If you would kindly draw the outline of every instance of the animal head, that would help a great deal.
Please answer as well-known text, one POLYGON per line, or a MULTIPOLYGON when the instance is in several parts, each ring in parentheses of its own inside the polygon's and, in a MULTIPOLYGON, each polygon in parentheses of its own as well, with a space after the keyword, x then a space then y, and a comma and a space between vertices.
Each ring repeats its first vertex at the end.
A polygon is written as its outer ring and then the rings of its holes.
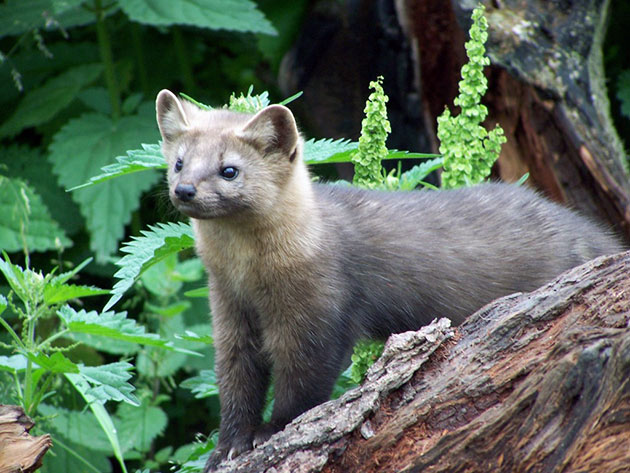
POLYGON ((293 116, 289 109, 280 105, 272 105, 254 115, 239 113, 222 109, 203 110, 189 101, 181 100, 168 90, 163 90, 157 95, 156 106, 157 121, 163 141, 162 148, 168 164, 169 195, 174 206, 184 214, 197 219, 209 219, 219 217, 228 217, 239 214, 263 215, 271 209, 283 193, 297 166, 303 166, 301 155, 301 139, 293 116))

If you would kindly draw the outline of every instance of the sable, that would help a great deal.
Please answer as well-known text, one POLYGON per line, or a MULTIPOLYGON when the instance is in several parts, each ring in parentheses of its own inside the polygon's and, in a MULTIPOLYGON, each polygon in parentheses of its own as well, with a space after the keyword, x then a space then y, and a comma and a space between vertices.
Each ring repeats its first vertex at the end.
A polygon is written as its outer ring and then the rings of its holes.
POLYGON ((384 338, 393 333, 419 329, 437 317, 449 317, 456 325, 488 302, 514 292, 531 291, 570 268, 598 256, 623 250, 617 240, 599 225, 522 187, 498 183, 446 191, 384 192, 312 183, 302 156, 302 140, 291 112, 281 105, 270 106, 253 116, 224 110, 203 110, 163 89, 156 98, 157 119, 168 164, 169 195, 175 207, 192 219, 197 251, 208 272, 221 410, 220 440, 205 469, 213 470, 222 459, 239 454, 262 442, 304 411, 326 400, 358 337, 384 338), (275 401, 270 425, 261 425, 261 414, 270 376, 274 375, 275 401))

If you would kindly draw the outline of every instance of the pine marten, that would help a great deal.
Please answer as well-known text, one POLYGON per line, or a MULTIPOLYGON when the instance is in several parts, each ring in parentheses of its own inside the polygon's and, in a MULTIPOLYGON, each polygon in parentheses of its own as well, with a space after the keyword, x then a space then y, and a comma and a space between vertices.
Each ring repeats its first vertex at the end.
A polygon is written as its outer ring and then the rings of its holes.
POLYGON ((491 300, 518 291, 532 291, 566 270, 600 255, 622 251, 621 245, 601 227, 578 214, 544 199, 525 187, 496 183, 445 191, 388 192, 314 183, 302 158, 302 141, 292 114, 285 106, 271 105, 253 116, 223 109, 203 110, 163 89, 156 98, 157 118, 168 166, 169 196, 175 208, 191 218, 198 254, 207 268, 221 408, 220 440, 205 469, 213 470, 222 459, 239 454, 262 442, 304 411, 327 400, 357 338, 384 338, 393 333, 418 329, 438 317, 448 317, 456 324, 491 300), (270 424, 261 425, 261 414, 271 376, 274 380, 275 402, 270 424))

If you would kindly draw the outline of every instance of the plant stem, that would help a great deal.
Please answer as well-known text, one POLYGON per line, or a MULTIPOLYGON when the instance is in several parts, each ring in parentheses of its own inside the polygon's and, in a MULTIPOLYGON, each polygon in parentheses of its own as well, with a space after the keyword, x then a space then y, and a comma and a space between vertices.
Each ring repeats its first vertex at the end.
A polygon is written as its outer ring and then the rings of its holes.
POLYGON ((68 328, 58 332, 51 336, 47 339, 40 343, 39 347, 45 346, 49 346, 52 342, 61 337, 65 336, 69 332, 68 328))
POLYGON ((105 72, 105 77, 111 105, 112 117, 115 120, 119 118, 121 114, 121 107, 120 94, 116 78, 110 39, 105 24, 105 9, 103 8, 101 0, 94 0, 94 9, 96 16, 96 27, 101 59, 105 72))
POLYGON ((142 41, 142 33, 141 26, 136 23, 131 23, 132 42, 137 66, 140 85, 144 94, 148 97, 152 93, 149 83, 148 75, 142 41))
POLYGON ((179 27, 173 25, 172 29, 174 44, 176 54, 182 74, 182 81, 186 90, 192 94, 195 90, 195 83, 194 76, 185 44, 183 36, 179 27))
POLYGON ((86 459, 68 445, 58 438, 60 437, 56 435, 55 440, 55 444, 57 444, 66 451, 84 464, 88 468, 96 473, 100 473, 100 470, 95 467, 86 459))
MULTIPOLYGON (((32 376, 33 364, 31 359, 27 358, 27 363, 25 373, 23 403, 23 407, 27 415, 32 415, 31 407, 33 392, 33 381, 32 376)), ((28 325, 28 335, 27 342, 29 351, 31 350, 34 344, 35 332, 35 325, 36 317, 29 317, 26 322, 28 325)))
POLYGON ((19 337, 12 328, 4 319, 0 317, 0 324, 4 326, 4 327, 11 336, 19 348, 26 351, 26 348, 19 337))
POLYGON ((30 411, 34 413, 37 411, 37 407, 48 390, 51 384, 54 377, 53 373, 48 373, 44 382, 42 386, 38 389, 36 394, 34 395, 33 400, 30 407, 30 411))

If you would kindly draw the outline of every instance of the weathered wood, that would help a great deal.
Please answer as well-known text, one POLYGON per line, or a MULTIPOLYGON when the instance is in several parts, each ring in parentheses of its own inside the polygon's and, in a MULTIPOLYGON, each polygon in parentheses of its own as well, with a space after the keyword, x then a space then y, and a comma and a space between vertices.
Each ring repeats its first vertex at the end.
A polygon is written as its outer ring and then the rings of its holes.
MULTIPOLYGON (((513 182, 529 171, 529 184, 544 191, 548 196, 601 220, 607 220, 630 239, 630 183, 623 147, 611 121, 602 60, 602 47, 610 6, 610 0, 578 0, 551 2, 544 0, 503 0, 499 2, 486 0, 484 4, 489 25, 487 51, 493 65, 487 71, 490 87, 482 102, 489 108, 488 127, 500 122, 508 139, 502 149, 497 168, 498 177, 513 182)), ((463 42, 469 26, 472 9, 477 3, 466 0, 396 0, 399 21, 415 50, 425 122, 433 124, 446 105, 452 106, 460 76, 459 69, 465 61, 463 42)))
POLYGON ((307 412, 256 450, 225 463, 222 472, 475 472, 562 471, 615 472, 630 470, 630 252, 595 260, 568 272, 534 293, 510 295, 483 308, 454 330, 444 318, 419 331, 391 336, 382 358, 373 366, 364 385, 307 412))
POLYGON ((52 445, 51 437, 47 434, 42 436, 33 437, 28 433, 34 424, 21 407, 9 405, 0 405, 0 473, 28 473, 33 472, 41 466, 43 456, 52 445))
MULTIPOLYGON (((546 0, 506 0, 499 2, 486 2, 489 31, 487 50, 494 66, 489 75, 493 86, 485 101, 490 109, 492 119, 505 123, 509 144, 499 162, 502 176, 513 179, 519 176, 508 174, 516 167, 518 172, 529 170, 533 183, 555 198, 596 217, 607 219, 628 237, 630 233, 630 184, 623 147, 612 123, 606 90, 602 48, 610 6, 610 0, 574 0, 567 2, 550 2, 546 0)), ((470 23, 471 3, 464 0, 454 0, 453 5, 461 25, 470 23)))

